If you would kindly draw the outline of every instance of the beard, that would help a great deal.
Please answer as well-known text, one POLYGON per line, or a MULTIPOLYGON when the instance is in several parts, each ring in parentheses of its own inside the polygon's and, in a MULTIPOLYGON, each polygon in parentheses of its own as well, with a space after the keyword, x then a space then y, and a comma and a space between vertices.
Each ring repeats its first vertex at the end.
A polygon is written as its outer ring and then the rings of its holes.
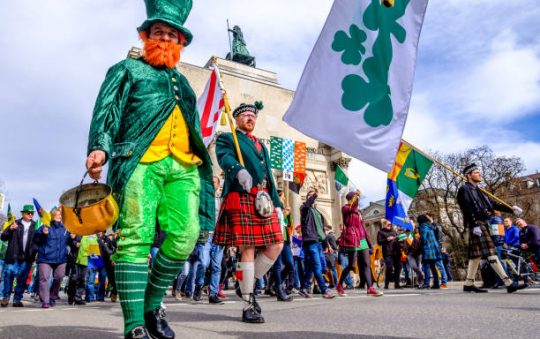
POLYGON ((164 66, 168 68, 174 68, 179 61, 181 52, 183 48, 183 45, 168 41, 164 41, 152 39, 149 39, 146 32, 141 32, 140 36, 144 43, 144 59, 151 65, 155 67, 160 67, 164 66))

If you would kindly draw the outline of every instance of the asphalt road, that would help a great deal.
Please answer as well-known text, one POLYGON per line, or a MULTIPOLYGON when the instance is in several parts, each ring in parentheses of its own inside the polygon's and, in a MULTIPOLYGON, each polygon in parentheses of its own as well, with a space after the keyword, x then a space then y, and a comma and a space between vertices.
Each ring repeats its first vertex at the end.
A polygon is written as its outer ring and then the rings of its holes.
MULTIPOLYGON (((179 302, 168 295, 165 299, 167 317, 178 338, 281 338, 402 338, 406 337, 427 338, 540 338, 540 289, 532 288, 508 295, 505 290, 491 290, 486 294, 464 294, 459 283, 453 283, 448 290, 386 290, 384 296, 379 298, 368 297, 361 291, 348 292, 350 296, 326 300, 316 296, 311 299, 297 298, 291 303, 276 302, 274 298, 263 296, 259 298, 266 324, 245 324, 240 321, 242 303, 228 290, 228 302, 223 305, 209 305, 205 298, 203 303, 179 302)), ((0 338, 54 338, 101 339, 121 337, 123 322, 119 303, 102 302, 76 307, 67 305, 64 298, 55 308, 43 310, 38 303, 25 300, 26 308, 0 308, 0 338)))

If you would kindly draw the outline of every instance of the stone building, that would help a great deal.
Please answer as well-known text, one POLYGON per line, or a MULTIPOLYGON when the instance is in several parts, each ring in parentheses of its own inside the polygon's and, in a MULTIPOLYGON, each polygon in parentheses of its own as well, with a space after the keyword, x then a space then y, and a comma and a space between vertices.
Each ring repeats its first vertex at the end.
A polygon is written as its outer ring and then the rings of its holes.
MULTIPOLYGON (((289 200, 295 224, 300 224, 299 208, 309 188, 317 187, 320 193, 317 205, 322 214, 326 224, 336 227, 341 223, 340 202, 335 189, 334 180, 334 171, 337 163, 346 171, 351 158, 341 152, 306 136, 287 125, 282 119, 292 100, 294 92, 280 86, 276 73, 223 59, 216 58, 216 63, 219 69, 223 85, 227 92, 232 109, 243 103, 252 103, 258 100, 263 102, 264 108, 258 116, 256 129, 253 134, 263 139, 269 149, 270 136, 287 138, 306 143, 307 148, 306 179, 299 195, 290 192, 289 200)), ((183 63, 179 64, 179 69, 187 78, 198 96, 202 93, 211 73, 211 59, 204 67, 183 63)), ((214 162, 214 173, 219 175, 222 171, 219 167, 215 158, 214 146, 212 143, 209 148, 214 162)), ((279 189, 284 186, 281 171, 273 171, 279 189)), ((219 126, 218 133, 229 131, 229 126, 219 126)))

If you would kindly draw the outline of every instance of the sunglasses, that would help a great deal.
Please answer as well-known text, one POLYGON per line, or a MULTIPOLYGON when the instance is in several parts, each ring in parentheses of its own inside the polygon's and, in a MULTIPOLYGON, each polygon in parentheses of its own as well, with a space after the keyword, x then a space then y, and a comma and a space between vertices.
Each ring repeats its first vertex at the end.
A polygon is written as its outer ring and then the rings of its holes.
POLYGON ((32 215, 35 213, 33 212, 23 212, 24 214, 28 214, 32 215))

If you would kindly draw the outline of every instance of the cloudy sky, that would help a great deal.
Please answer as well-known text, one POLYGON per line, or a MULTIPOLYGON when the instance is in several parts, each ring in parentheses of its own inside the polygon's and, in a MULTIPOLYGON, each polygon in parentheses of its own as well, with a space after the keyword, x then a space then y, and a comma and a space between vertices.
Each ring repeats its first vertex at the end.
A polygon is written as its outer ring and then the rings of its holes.
MULTIPOLYGON (((0 123, 2 134, 0 141, 0 190, 17 210, 35 196, 46 208, 55 205, 62 191, 75 185, 83 174, 88 129, 95 98, 108 67, 124 58, 130 47, 140 45, 135 29, 146 19, 143 0, 18 0, 0 2, 0 21, 3 25, 0 41, 0 123)), ((420 41, 417 70, 411 107, 404 138, 422 148, 450 152, 487 144, 500 154, 521 156, 530 174, 540 169, 540 7, 526 0, 430 0, 420 41)), ((183 61, 202 66, 213 55, 224 56, 228 50, 226 19, 233 25, 241 26, 250 51, 257 59, 258 67, 276 72, 284 88, 295 89, 306 61, 332 4, 330 0, 261 1, 257 0, 195 0, 193 10, 186 24, 194 34, 194 41, 185 51, 183 61)), ((352 177, 366 195, 365 201, 383 199, 385 189, 385 174, 358 162, 351 164, 352 177)))

